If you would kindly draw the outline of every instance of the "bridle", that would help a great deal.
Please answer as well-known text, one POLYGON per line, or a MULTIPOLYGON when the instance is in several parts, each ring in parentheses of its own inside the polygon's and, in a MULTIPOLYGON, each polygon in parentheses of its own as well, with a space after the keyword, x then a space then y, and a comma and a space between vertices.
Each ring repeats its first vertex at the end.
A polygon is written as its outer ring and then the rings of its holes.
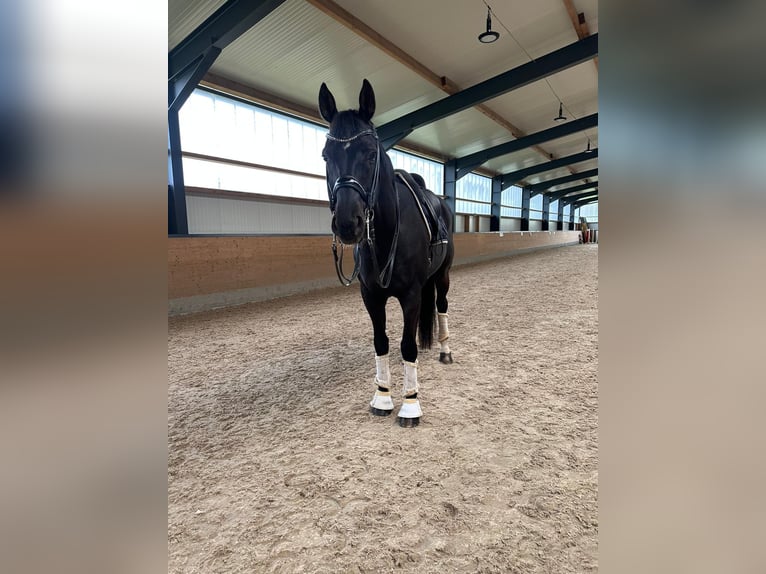
MULTIPOLYGON (((368 191, 353 175, 345 175, 338 177, 332 185, 327 181, 330 209, 334 218, 336 209, 338 191, 342 188, 349 188, 358 193, 365 205, 365 220, 366 240, 370 250, 376 283, 383 288, 388 288, 391 280, 399 232, 399 197, 394 183, 394 193, 396 201, 396 225, 390 250, 382 272, 379 268, 375 250, 375 236, 374 221, 380 171, 380 144, 376 131, 372 128, 360 132, 353 136, 346 138, 340 138, 327 133, 326 138, 331 141, 342 143, 348 143, 366 135, 370 135, 375 139, 376 147, 376 156, 372 182, 368 191)), ((338 253, 336 236, 333 232, 332 249, 336 270, 339 280, 344 286, 348 286, 357 278, 360 268, 358 253, 359 244, 355 245, 354 254, 355 265, 351 277, 346 277, 342 270, 343 251, 345 247, 341 246, 340 257, 338 253)))
MULTIPOLYGON (((376 158, 372 182, 369 193, 357 179, 350 175, 342 176, 335 181, 332 187, 328 184, 328 191, 331 211, 334 215, 337 201, 337 193, 340 188, 345 187, 349 187, 358 193, 364 202, 366 211, 371 209, 374 204, 376 191, 379 177, 380 163, 380 146, 376 145, 376 158)), ((374 129, 369 129, 361 132, 349 138, 340 138, 327 134, 326 138, 331 141, 342 143, 348 143, 366 135, 374 136, 377 145, 378 139, 377 134, 374 129)))

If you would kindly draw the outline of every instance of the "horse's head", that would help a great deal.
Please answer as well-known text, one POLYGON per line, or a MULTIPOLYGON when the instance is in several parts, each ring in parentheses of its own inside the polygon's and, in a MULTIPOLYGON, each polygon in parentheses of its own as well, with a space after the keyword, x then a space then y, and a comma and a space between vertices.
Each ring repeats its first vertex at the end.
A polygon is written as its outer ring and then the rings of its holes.
POLYGON ((370 120, 375 112, 375 97, 371 84, 365 78, 359 96, 359 110, 337 111, 335 100, 324 82, 319 91, 319 109, 322 116, 330 125, 326 143, 322 154, 325 161, 330 207, 332 214, 332 231, 346 244, 358 243, 363 239, 366 215, 372 210, 375 191, 378 181, 381 163, 379 142, 374 128, 370 120))

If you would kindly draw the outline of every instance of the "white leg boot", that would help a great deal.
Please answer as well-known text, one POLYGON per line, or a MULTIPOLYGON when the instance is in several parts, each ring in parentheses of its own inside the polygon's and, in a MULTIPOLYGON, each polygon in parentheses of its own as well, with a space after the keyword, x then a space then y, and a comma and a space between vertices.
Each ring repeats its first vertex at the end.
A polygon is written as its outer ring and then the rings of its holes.
POLYGON ((438 339, 441 345, 439 361, 447 365, 453 363, 452 353, 449 348, 448 341, 449 337, 448 322, 448 313, 437 313, 438 321, 438 339))
POLYGON ((417 371, 417 362, 411 363, 404 360, 404 385, 403 392, 404 398, 402 406, 398 414, 398 421, 401 426, 405 427, 418 426, 422 412, 417 394, 418 390, 417 371))
POLYGON ((385 416, 391 414, 394 408, 390 390, 391 382, 391 377, 389 369, 389 358, 387 354, 383 356, 376 356, 376 373, 375 380, 376 390, 370 405, 372 413, 379 416, 385 416))

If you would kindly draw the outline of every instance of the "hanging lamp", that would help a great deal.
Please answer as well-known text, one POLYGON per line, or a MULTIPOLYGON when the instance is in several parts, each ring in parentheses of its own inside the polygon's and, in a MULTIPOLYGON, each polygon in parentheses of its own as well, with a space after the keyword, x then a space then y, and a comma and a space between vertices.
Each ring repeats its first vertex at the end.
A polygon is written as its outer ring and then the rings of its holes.
POLYGON ((482 43, 491 43, 495 41, 499 38, 499 33, 491 29, 492 24, 491 19, 491 11, 488 5, 486 25, 486 31, 482 33, 478 36, 478 40, 482 43))

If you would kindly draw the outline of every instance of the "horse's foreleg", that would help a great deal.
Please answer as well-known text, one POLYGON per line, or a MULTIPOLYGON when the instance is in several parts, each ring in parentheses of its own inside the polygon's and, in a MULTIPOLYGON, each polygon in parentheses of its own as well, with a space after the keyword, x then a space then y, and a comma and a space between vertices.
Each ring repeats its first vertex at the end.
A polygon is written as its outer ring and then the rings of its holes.
POLYGON ((437 277, 435 284, 436 286, 436 300, 438 324, 438 340, 440 344, 440 355, 439 359, 441 363, 450 364, 453 362, 452 354, 449 347, 448 341, 449 337, 448 320, 448 307, 447 294, 450 285, 449 274, 449 269, 447 269, 437 277))
POLYGON ((405 427, 418 426, 422 412, 418 397, 417 362, 418 351, 416 341, 417 328, 420 310, 420 289, 411 295, 400 300, 404 319, 404 324, 401 345, 401 352, 404 363, 403 403, 398 415, 399 424, 405 427))
POLYGON ((374 295, 362 286, 362 296, 373 325, 376 369, 376 374, 374 382, 376 389, 370 407, 372 413, 379 416, 385 416, 390 414, 394 407, 390 392, 391 380, 389 365, 389 340, 386 333, 386 298, 374 295))

